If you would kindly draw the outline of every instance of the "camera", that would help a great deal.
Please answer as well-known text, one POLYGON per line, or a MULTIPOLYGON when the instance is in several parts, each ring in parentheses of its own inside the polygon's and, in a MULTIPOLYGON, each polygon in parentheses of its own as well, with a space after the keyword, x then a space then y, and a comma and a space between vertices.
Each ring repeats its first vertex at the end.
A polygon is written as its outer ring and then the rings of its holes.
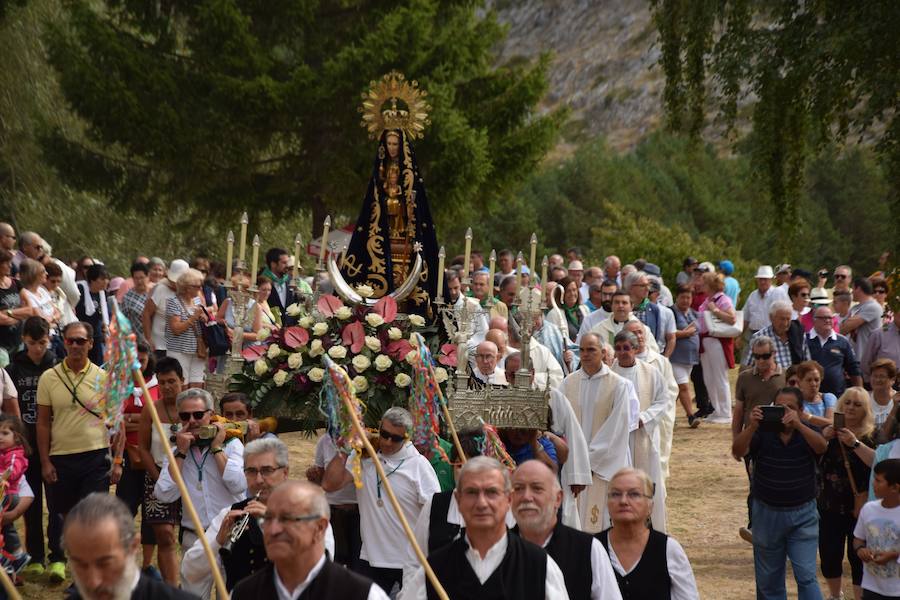
POLYGON ((823 269, 818 272, 818 276, 821 278, 827 278, 829 273, 828 274, 828 270, 823 269))

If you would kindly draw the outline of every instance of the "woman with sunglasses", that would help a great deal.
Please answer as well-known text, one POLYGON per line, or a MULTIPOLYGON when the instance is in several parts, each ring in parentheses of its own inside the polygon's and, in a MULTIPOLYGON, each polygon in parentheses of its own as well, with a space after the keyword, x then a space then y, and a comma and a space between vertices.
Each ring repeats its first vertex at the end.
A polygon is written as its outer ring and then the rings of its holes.
POLYGON ((890 295, 890 289, 887 280, 881 276, 873 276, 869 278, 872 284, 873 292, 872 297, 883 308, 882 323, 888 325, 893 322, 893 313, 887 301, 890 295))
POLYGON ((188 388, 203 388, 206 356, 199 356, 204 353, 205 347, 199 342, 202 338, 202 328, 209 319, 201 293, 203 274, 194 269, 188 269, 176 280, 176 295, 166 301, 165 312, 167 316, 165 326, 165 341, 168 355, 176 358, 181 364, 188 388))
MULTIPOLYGON (((819 551, 822 574, 825 578, 829 589, 829 600, 841 598, 842 570, 845 549, 852 540, 858 514, 855 498, 856 493, 865 494, 868 488, 870 469, 874 458, 875 432, 873 417, 867 393, 862 387, 850 387, 842 395, 837 405, 837 412, 844 415, 844 427, 838 428, 827 426, 823 431, 823 436, 830 441, 820 463, 821 476, 818 480, 817 504, 819 513, 819 551)), ((847 558, 850 564, 855 600, 861 599, 862 564, 855 552, 847 552, 847 558)))
POLYGON ((806 332, 810 331, 813 327, 813 312, 810 306, 812 285, 807 280, 802 278, 792 282, 788 288, 788 296, 792 306, 792 319, 800 322, 806 332))
POLYGON ((695 580, 689 560, 681 545, 673 538, 652 529, 649 524, 653 501, 654 484, 646 473, 640 470, 625 468, 615 473, 609 483, 607 506, 613 526, 597 535, 607 551, 623 598, 669 598, 673 600, 691 600, 699 598, 695 580))

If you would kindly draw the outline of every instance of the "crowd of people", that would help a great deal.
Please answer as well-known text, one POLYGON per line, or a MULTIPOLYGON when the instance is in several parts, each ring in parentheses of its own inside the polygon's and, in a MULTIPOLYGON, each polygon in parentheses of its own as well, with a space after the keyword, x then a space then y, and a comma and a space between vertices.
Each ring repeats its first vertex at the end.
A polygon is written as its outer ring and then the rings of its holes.
POLYGON ((114 277, 100 261, 87 256, 72 264, 57 260, 42 236, 0 224, 0 470, 6 470, 0 561, 12 578, 72 579, 69 598, 210 598, 214 581, 200 538, 205 536, 234 598, 438 598, 438 592, 406 537, 405 518, 449 598, 699 598, 688 556, 668 531, 667 485, 678 404, 689 427, 731 425, 733 458, 745 463, 749 484, 747 525, 735 533, 753 545, 757 598, 786 598, 786 562, 790 560, 800 599, 841 598, 845 555, 856 599, 900 598, 900 394, 896 393, 900 332, 886 301, 892 292, 884 276, 854 277, 848 266, 814 275, 788 265, 758 266, 753 291, 743 293, 730 261, 702 262, 688 256, 670 291, 658 266, 643 259, 624 265, 614 255, 587 269, 577 248, 550 258, 547 281, 538 281, 527 268, 515 269, 512 251, 500 252, 494 282, 480 252, 449 261, 444 291, 448 304, 473 315, 467 370, 472 389, 504 388, 522 374, 522 353, 528 351, 532 386, 550 391, 550 421, 545 431, 501 428, 499 435, 517 468, 498 463, 486 429, 460 432, 459 446, 442 441, 443 454, 412 443, 413 417, 399 406, 383 413, 376 438, 383 475, 372 461, 341 451, 327 434, 318 439, 314 462, 302 480, 290 474, 290 448, 274 434, 260 432, 247 396, 232 392, 216 399, 205 387, 204 376, 221 368, 222 349, 209 348, 203 327, 242 328, 244 345, 261 344, 266 332, 291 324, 290 254, 278 248, 269 249, 243 324, 223 290, 225 267, 200 255, 188 261, 137 257, 127 277, 114 277), (105 335, 114 302, 136 327, 139 358, 151 397, 137 389, 126 405, 123 430, 110 438, 95 409, 102 384, 105 335), (197 530, 184 507, 176 476, 181 475, 202 527, 197 530), (223 420, 247 422, 244 438, 227 435, 223 420), (548 303, 540 313, 524 309, 536 288, 548 303), (152 425, 151 402, 170 437, 164 441, 152 425), (827 596, 818 588, 818 568, 827 582, 827 596), (235 523, 245 520, 246 531, 234 537, 235 523), (387 483, 401 510, 395 512, 387 483), (24 545, 15 524, 24 524, 24 545))

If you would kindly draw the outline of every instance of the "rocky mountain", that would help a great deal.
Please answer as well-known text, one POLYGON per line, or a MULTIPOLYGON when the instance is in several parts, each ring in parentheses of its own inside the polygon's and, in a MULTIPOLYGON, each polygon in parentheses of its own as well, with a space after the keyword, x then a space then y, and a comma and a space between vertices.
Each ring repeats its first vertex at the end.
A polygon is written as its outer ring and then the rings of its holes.
POLYGON ((624 150, 631 148, 645 135, 657 127, 663 117, 662 96, 665 78, 657 63, 659 56, 656 31, 652 21, 649 3, 645 0, 491 0, 488 4, 508 28, 508 36, 497 48, 500 61, 532 60, 545 51, 552 54, 548 93, 541 108, 544 112, 566 104, 572 112, 559 151, 565 155, 583 140, 604 135, 613 149, 624 150))

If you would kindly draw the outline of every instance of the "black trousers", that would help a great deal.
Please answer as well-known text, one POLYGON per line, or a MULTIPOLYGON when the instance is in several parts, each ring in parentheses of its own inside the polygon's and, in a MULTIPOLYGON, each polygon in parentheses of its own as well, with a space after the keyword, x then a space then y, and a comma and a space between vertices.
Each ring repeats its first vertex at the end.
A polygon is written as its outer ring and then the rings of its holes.
POLYGON ((698 362, 693 368, 691 374, 691 381, 693 385, 695 394, 695 400, 698 411, 702 414, 711 414, 713 411, 703 377, 702 365, 698 362))
POLYGON ((109 474, 110 468, 109 452, 106 448, 91 451, 66 455, 51 455, 50 459, 57 471, 57 482, 48 486, 47 500, 49 510, 64 516, 83 498, 94 492, 104 492, 108 493, 110 484, 109 474))
POLYGON ((867 589, 863 589, 862 596, 862 600, 900 600, 900 597, 892 596, 886 596, 867 589))
POLYGON ((359 556, 361 548, 360 519, 358 508, 331 505, 331 524, 335 541, 335 554, 334 561, 356 571, 359 565, 359 556))
POLYGON ((31 557, 31 561, 38 564, 43 564, 46 558, 50 562, 59 562, 64 561, 64 553, 60 544, 63 519, 58 513, 50 511, 46 531, 49 550, 49 555, 45 555, 44 532, 42 514, 45 487, 49 490, 49 486, 45 486, 42 478, 40 461, 33 455, 25 473, 25 477, 34 494, 34 500, 24 514, 26 550, 31 557))
MULTIPOLYGON (((138 510, 143 503, 145 470, 136 470, 132 468, 129 459, 129 454, 125 451, 122 475, 116 487, 116 496, 127 505, 133 516, 137 515, 138 510)), ((141 532, 141 545, 155 545, 156 541, 154 531, 151 525, 145 524, 142 519, 141 532)))
MULTIPOLYGON (((749 490, 752 490, 752 470, 753 472, 752 462, 748 455, 743 458, 749 482, 749 490)), ((748 523, 747 528, 752 530, 752 495, 750 491, 748 491, 747 499, 748 515, 748 523)))
POLYGON ((853 584, 857 586, 861 584, 863 573, 862 561, 858 557, 852 546, 854 537, 853 532, 857 520, 851 515, 843 515, 831 512, 819 511, 819 551, 822 575, 826 578, 838 578, 842 576, 842 566, 845 550, 851 569, 851 576, 853 584))
POLYGON ((372 567, 367 561, 360 560, 361 567, 358 572, 373 580, 386 594, 390 595, 395 583, 402 587, 402 577, 403 573, 402 569, 396 569, 372 567))

